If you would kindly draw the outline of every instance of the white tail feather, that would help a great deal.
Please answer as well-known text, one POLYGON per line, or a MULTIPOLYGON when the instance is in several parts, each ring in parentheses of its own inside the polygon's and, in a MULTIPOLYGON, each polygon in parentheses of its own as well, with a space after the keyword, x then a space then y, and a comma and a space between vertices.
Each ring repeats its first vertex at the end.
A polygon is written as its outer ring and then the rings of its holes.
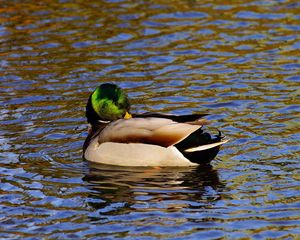
POLYGON ((229 141, 228 139, 224 140, 221 140, 220 142, 209 144, 196 147, 192 148, 190 148, 183 151, 187 152, 190 152, 201 151, 209 149, 223 144, 229 141))

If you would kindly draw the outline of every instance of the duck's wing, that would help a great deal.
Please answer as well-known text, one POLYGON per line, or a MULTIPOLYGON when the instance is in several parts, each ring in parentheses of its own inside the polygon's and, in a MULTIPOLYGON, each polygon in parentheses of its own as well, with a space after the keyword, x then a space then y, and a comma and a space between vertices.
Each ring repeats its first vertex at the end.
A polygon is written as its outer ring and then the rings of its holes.
POLYGON ((192 133, 201 128, 201 125, 184 123, 176 122, 170 119, 162 118, 150 117, 145 118, 132 118, 127 120, 123 119, 118 120, 107 125, 101 132, 98 137, 98 142, 101 143, 107 142, 130 143, 144 143, 162 146, 165 147, 171 146, 183 140, 192 133))
POLYGON ((133 118, 143 118, 148 117, 159 118, 163 118, 172 120, 176 122, 183 123, 198 121, 202 119, 204 117, 210 115, 205 113, 203 114, 197 114, 181 115, 163 114, 159 113, 145 112, 147 113, 137 114, 133 114, 133 118))

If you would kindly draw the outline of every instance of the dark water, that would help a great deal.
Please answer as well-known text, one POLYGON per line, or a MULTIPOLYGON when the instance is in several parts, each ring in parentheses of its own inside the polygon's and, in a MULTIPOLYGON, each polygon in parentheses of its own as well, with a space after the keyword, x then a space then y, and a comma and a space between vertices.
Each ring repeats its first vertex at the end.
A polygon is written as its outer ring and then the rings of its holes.
POLYGON ((107 239, 111 238, 138 239, 172 238, 181 239, 300 239, 299 157, 300 67, 300 5, 298 1, 69 1, 17 1, 5 0, 0 2, 0 181, 0 238, 63 239, 107 239), (132 97, 133 111, 156 111, 181 114, 210 111, 214 126, 222 129, 231 140, 222 150, 209 168, 124 168, 108 166, 90 166, 81 160, 81 149, 86 133, 84 109, 88 95, 100 82, 117 82, 132 97))

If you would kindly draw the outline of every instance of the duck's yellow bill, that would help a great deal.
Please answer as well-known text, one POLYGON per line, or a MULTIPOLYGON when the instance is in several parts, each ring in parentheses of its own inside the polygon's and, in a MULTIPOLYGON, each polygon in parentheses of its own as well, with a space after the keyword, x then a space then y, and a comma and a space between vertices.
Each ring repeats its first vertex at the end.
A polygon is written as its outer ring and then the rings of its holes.
POLYGON ((130 113, 126 112, 126 115, 125 113, 124 119, 128 119, 132 118, 132 115, 130 113))

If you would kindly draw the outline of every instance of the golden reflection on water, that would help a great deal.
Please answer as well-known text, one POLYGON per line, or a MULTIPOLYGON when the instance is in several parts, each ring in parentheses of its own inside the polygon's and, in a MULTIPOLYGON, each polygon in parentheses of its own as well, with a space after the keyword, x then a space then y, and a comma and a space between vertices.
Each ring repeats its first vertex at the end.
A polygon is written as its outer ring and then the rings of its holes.
POLYGON ((0 216, 3 229, 0 238, 44 237, 49 238, 124 237, 139 238, 143 236, 167 238, 174 237, 205 239, 212 238, 295 238, 299 233, 298 200, 299 176, 299 131, 297 119, 299 115, 299 4, 294 1, 58 1, 2 1, 0 9, 0 125, 0 167, 1 171, 0 202, 2 209, 0 216), (84 107, 89 94, 100 82, 117 82, 132 98, 133 110, 138 112, 149 111, 183 114, 194 112, 211 112, 209 119, 231 139, 213 162, 213 169, 120 169, 109 166, 90 167, 81 161, 81 149, 86 133, 84 107))

